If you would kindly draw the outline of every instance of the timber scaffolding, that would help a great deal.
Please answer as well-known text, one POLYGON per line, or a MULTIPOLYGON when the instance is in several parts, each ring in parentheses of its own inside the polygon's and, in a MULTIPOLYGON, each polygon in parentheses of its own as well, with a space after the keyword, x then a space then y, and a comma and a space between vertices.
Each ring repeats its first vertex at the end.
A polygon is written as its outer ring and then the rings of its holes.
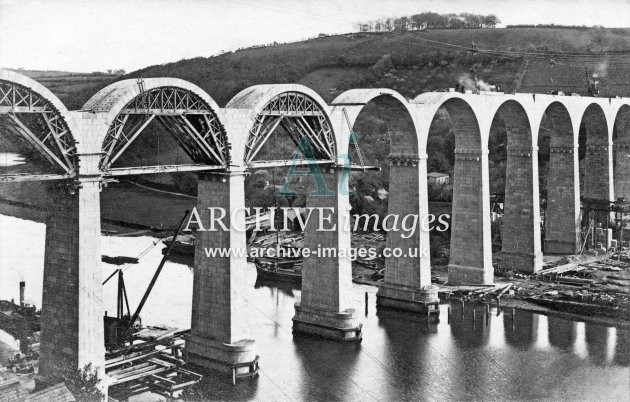
POLYGON ((607 251, 611 249, 620 250, 624 247, 628 247, 628 241, 624 242, 624 217, 630 214, 630 203, 621 197, 615 201, 611 201, 581 197, 583 222, 582 241, 580 248, 580 253, 592 248, 607 251), (612 220, 612 229, 610 226, 612 220))
POLYGON ((183 336, 191 330, 181 330, 176 328, 142 327, 140 323, 140 314, 160 274, 162 269, 176 242, 189 211, 186 211, 178 224, 172 240, 136 310, 132 316, 129 306, 122 268, 115 271, 103 282, 103 286, 118 273, 117 312, 116 317, 104 316, 105 332, 105 346, 107 350, 105 358, 105 373, 108 378, 109 391, 113 395, 121 395, 125 400, 131 395, 147 391, 158 393, 172 398, 177 397, 187 388, 196 384, 201 380, 202 376, 184 368, 186 363, 183 358, 182 349, 185 343, 183 336))
POLYGON ((179 396, 183 390, 196 384, 202 379, 201 375, 185 368, 185 363, 182 357, 182 349, 184 345, 184 335, 190 331, 172 328, 146 327, 133 334, 133 342, 128 346, 116 350, 110 351, 106 354, 105 369, 106 375, 109 379, 110 395, 126 399, 131 395, 148 391, 158 393, 172 398, 179 396))

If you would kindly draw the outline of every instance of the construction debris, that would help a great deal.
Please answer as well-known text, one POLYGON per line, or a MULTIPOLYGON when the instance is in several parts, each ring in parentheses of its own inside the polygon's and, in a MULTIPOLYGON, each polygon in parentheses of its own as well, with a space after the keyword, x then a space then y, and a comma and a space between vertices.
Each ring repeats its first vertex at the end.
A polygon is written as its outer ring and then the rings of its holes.
POLYGON ((188 331, 174 328, 146 327, 133 334, 134 341, 132 345, 109 353, 106 357, 105 369, 107 376, 111 379, 110 386, 110 393, 126 395, 139 393, 148 390, 165 395, 171 398, 177 397, 185 389, 199 382, 202 376, 186 368, 182 355, 182 349, 184 345, 183 335, 188 331))

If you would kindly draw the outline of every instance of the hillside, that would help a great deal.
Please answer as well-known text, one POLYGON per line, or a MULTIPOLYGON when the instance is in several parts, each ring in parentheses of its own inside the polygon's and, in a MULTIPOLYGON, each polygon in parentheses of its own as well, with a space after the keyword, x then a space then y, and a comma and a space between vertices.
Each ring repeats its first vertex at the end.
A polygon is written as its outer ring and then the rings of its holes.
MULTIPOLYGON (((423 92, 449 88, 473 71, 482 81, 499 86, 505 92, 550 92, 556 90, 586 94, 587 78, 595 72, 598 76, 601 96, 630 96, 630 29, 509 28, 505 29, 441 29, 401 33, 360 33, 322 37, 300 42, 246 49, 206 58, 202 57, 149 67, 131 73, 122 78, 175 77, 195 83, 207 92, 223 107, 240 90, 252 85, 267 83, 300 83, 312 88, 328 102, 347 89, 365 87, 385 87, 395 89, 410 99, 423 92)), ((389 151, 387 136, 389 113, 385 107, 360 118, 354 129, 361 134, 360 144, 367 165, 381 165, 381 172, 353 173, 350 184, 356 191, 350 202, 356 212, 386 214, 388 200, 378 200, 378 190, 389 187, 388 164, 384 162, 389 151)), ((78 109, 98 90, 115 81, 117 77, 92 75, 43 75, 33 76, 57 94, 70 110, 78 109)), ((146 131, 152 134, 140 136, 121 159, 121 163, 174 163, 184 155, 159 125, 153 124, 146 131)), ((438 114, 428 141, 428 170, 452 174, 454 161, 454 134, 447 115, 438 114)), ((489 166, 491 193, 504 193, 506 161, 505 130, 499 125, 491 133, 489 166)), ((167 188, 194 194, 196 190, 195 174, 165 174, 139 178, 167 188)), ((259 189, 249 176, 247 183, 249 204, 257 206, 270 206, 275 202, 272 196, 259 189)), ((429 198, 435 201, 450 201, 452 187, 429 189, 429 198)), ((547 161, 543 157, 539 160, 541 197, 545 198, 547 161)), ((432 232, 432 253, 434 257, 442 245, 448 244, 448 233, 439 239, 432 232)), ((284 175, 261 172, 267 180, 284 175)), ((294 206, 303 205, 297 201, 294 206)))
MULTIPOLYGON (((245 87, 256 84, 297 82, 313 88, 328 102, 346 89, 360 87, 387 87, 397 90, 409 98, 423 92, 452 87, 459 78, 474 68, 480 79, 499 86, 505 91, 534 92, 549 92, 553 90, 582 93, 586 90, 584 65, 588 66, 590 74, 598 72, 602 96, 630 96, 630 29, 599 29, 506 28, 502 29, 440 29, 399 33, 372 32, 330 36, 274 46, 250 48, 217 56, 188 59, 162 65, 151 66, 128 74, 124 78, 170 76, 188 80, 202 87, 222 106, 233 96, 245 87), (471 52, 471 41, 479 48, 480 52, 471 52), (564 51, 568 56, 553 54, 564 51)), ((85 74, 54 71, 23 71, 19 71, 39 81, 60 97, 70 110, 79 109, 95 92, 120 78, 112 75, 85 74)))
POLYGON ((48 76, 34 78, 49 89, 59 97, 69 110, 77 110, 81 108, 90 97, 101 89, 118 80, 120 76, 109 75, 87 74, 74 74, 70 75, 48 76))
MULTIPOLYGON (((148 67, 128 74, 122 78, 169 76, 194 82, 206 91, 223 107, 240 90, 255 84, 297 82, 312 88, 328 102, 347 89, 362 87, 386 87, 394 89, 411 98, 423 92, 448 88, 472 70, 485 82, 497 85, 505 92, 549 92, 556 90, 586 94, 586 65, 589 75, 597 72, 602 96, 630 96, 630 29, 557 28, 458 29, 434 29, 401 33, 372 32, 330 36, 273 46, 250 48, 206 58, 201 57, 148 67), (478 51, 471 51, 474 44, 478 51)), ((70 110, 79 109, 96 91, 118 79, 115 75, 77 74, 57 72, 30 72, 32 76, 57 94, 70 110)), ((366 162, 379 164, 388 151, 378 146, 386 129, 387 112, 372 120, 359 122, 366 162)), ((447 122, 436 121, 435 139, 429 141, 430 155, 429 170, 448 172, 452 169, 452 143, 436 139, 447 134, 450 126, 447 122)), ((141 139, 138 145, 141 158, 148 158, 155 145, 141 139)))
POLYGON ((15 72, 29 77, 39 82, 50 90, 61 99, 69 110, 79 110, 87 100, 97 91, 119 79, 119 75, 96 73, 82 73, 51 70, 34 70, 16 69, 15 72))
POLYGON ((397 90, 407 97, 412 97, 422 92, 452 87, 459 77, 474 68, 481 80, 500 86, 504 91, 547 92, 557 89, 569 92, 585 93, 584 65, 588 65, 590 73, 602 70, 602 66, 611 65, 600 78, 601 95, 630 95, 627 73, 630 67, 630 29, 590 30, 535 28, 507 28, 503 29, 428 30, 404 33, 364 33, 331 36, 275 46, 246 49, 214 57, 190 59, 147 68, 130 73, 127 77, 146 77, 169 76, 186 79, 202 87, 221 105, 225 105, 230 98, 246 86, 262 83, 297 82, 311 87, 328 101, 346 89, 361 87, 387 87, 397 90), (471 42, 475 43, 481 52, 470 52, 471 42), (552 55, 555 52, 571 52, 569 56, 552 55), (382 57, 390 54, 391 63, 382 57), (528 52, 528 56, 522 57, 518 52, 528 52), (574 54, 583 54, 577 60, 574 54))

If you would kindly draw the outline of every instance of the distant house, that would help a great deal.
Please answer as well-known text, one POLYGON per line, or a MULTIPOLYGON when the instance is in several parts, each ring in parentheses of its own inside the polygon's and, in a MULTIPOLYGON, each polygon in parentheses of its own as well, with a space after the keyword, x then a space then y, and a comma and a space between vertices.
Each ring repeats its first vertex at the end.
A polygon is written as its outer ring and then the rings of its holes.
POLYGON ((435 172, 432 172, 427 174, 428 183, 431 184, 431 183, 440 184, 444 185, 449 183, 449 179, 450 177, 448 174, 435 172))

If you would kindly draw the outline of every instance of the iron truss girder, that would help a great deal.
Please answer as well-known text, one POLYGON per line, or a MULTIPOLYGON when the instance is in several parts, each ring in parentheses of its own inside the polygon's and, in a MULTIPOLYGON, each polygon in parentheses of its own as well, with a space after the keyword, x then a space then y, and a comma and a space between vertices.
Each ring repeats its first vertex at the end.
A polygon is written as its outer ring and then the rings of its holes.
POLYGON ((297 92, 286 92, 276 96, 267 103, 256 117, 246 142, 246 148, 245 163, 251 166, 255 164, 254 159, 264 144, 279 126, 283 127, 293 142, 298 145, 303 138, 307 138, 313 150, 316 160, 335 161, 336 147, 332 127, 326 115, 319 105, 310 96, 297 92))
POLYGON ((68 174, 41 174, 19 173, 14 174, 0 175, 0 183, 5 182, 22 182, 43 181, 62 180, 66 180, 72 178, 72 175, 68 174))
POLYGON ((39 94, 27 88, 13 82, 0 80, 0 120, 2 127, 23 139, 27 144, 36 149, 53 165, 62 168, 66 175, 72 175, 76 170, 76 146, 68 125, 57 109, 53 106, 51 102, 39 94))
POLYGON ((212 111, 203 100, 189 91, 184 90, 180 88, 168 87, 159 87, 143 92, 126 105, 121 113, 150 114, 155 114, 167 112, 171 114, 182 113, 212 113, 212 111))
POLYGON ((198 172, 218 170, 222 170, 223 166, 217 166, 201 164, 176 164, 174 165, 161 165, 145 166, 122 168, 115 168, 109 169, 106 173, 107 176, 113 176, 111 177, 129 175, 150 174, 169 173, 198 172))
POLYGON ((129 102, 115 118, 109 128, 103 144, 103 155, 101 161, 101 168, 105 171, 111 170, 113 164, 154 118, 172 136, 195 163, 225 167, 229 162, 229 148, 225 129, 214 112, 203 100, 193 93, 180 88, 168 87, 159 87, 142 93, 129 102))

